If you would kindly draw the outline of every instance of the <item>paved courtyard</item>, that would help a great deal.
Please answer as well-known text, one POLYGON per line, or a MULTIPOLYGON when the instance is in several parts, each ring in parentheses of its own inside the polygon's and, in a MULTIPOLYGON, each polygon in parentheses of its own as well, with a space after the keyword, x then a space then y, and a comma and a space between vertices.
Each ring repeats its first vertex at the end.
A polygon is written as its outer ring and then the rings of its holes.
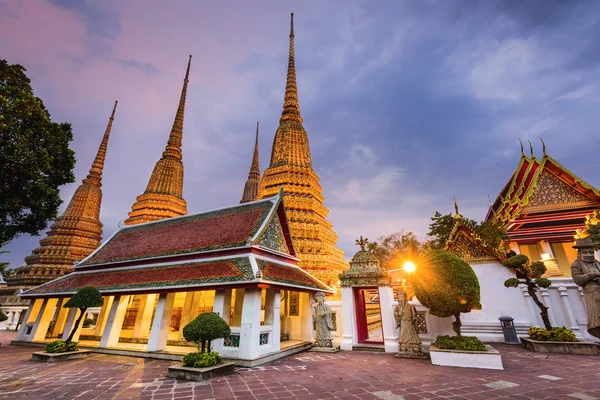
POLYGON ((312 353, 302 353, 257 368, 238 368, 234 375, 205 382, 174 381, 166 377, 167 367, 174 362, 105 355, 93 355, 87 359, 53 364, 39 363, 28 361, 34 348, 7 346, 14 333, 0 331, 0 399, 187 399, 371 399, 375 400, 446 399, 600 399, 600 357, 559 355, 531 353, 518 346, 494 345, 502 353, 505 371, 496 371, 432 366, 430 361, 395 359, 390 354, 341 352, 331 355, 312 353))

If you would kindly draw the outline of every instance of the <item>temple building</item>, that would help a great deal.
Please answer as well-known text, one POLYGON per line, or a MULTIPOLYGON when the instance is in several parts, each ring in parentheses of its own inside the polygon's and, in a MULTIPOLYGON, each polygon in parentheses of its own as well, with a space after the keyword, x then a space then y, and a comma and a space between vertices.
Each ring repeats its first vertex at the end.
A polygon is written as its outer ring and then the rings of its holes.
POLYGON ((243 194, 240 203, 244 203, 254 201, 257 199, 260 182, 260 170, 259 163, 258 142, 258 138, 259 124, 257 121, 256 131, 256 135, 254 151, 248 178, 245 184, 243 194))
POLYGON ((257 199, 261 199, 275 195, 283 187, 285 198, 286 213, 289 220, 292 238, 300 260, 299 266, 328 285, 335 285, 338 280, 338 275, 350 266, 344 259, 343 251, 335 247, 338 238, 331 223, 326 220, 328 210, 323 203, 324 199, 318 176, 313 169, 307 132, 303 128, 298 99, 295 64, 293 15, 292 13, 289 40, 289 56, 286 86, 282 114, 273 142, 270 164, 263 174, 257 199))
POLYGON ((521 158, 515 172, 490 207, 485 221, 501 221, 506 229, 511 250, 519 254, 525 254, 533 261, 543 261, 547 268, 547 276, 571 276, 570 267, 577 255, 576 250, 572 248, 574 236, 578 230, 585 229, 586 216, 600 208, 600 191, 577 176, 548 155, 543 141, 543 155, 541 159, 536 158, 530 142, 531 156, 526 156, 521 145, 521 158))
POLYGON ((29 301, 19 298, 15 293, 55 279, 73 271, 73 264, 85 258, 100 246, 103 226, 99 219, 102 199, 102 175, 108 143, 117 105, 116 101, 100 145, 88 175, 77 189, 63 214, 54 220, 45 238, 40 241, 40 247, 34 249, 31 255, 25 258, 26 264, 16 269, 14 274, 7 278, 8 287, 0 290, 0 304, 9 317, 9 321, 4 322, 7 329, 14 329, 18 326, 23 311, 27 308, 29 301))
POLYGON ((163 352, 182 355, 195 350, 182 336, 182 328, 200 313, 210 311, 218 313, 231 327, 231 335, 213 346, 223 357, 236 360, 239 365, 251 366, 309 348, 313 339, 311 308, 315 291, 331 291, 327 286, 299 268, 285 212, 283 191, 276 196, 212 211, 121 227, 115 234, 93 253, 76 266, 74 272, 25 292, 22 297, 33 300, 15 341, 44 343, 53 340, 45 334, 52 327, 52 336, 67 338, 76 319, 77 309, 65 309, 60 306, 79 289, 88 286, 96 286, 105 300, 95 327, 79 329, 74 338, 82 348, 98 348, 105 352, 116 350, 119 354, 142 355, 148 352, 163 352), (131 324, 125 324, 131 307, 139 307, 131 324), (178 314, 181 321, 175 326, 171 323, 178 314))
POLYGON ((161 157, 154 168, 145 191, 136 200, 128 214, 129 218, 124 221, 125 225, 133 225, 187 214, 187 204, 183 197, 183 185, 184 169, 182 159, 182 139, 185 105, 191 60, 192 56, 190 54, 178 107, 167 145, 161 157))

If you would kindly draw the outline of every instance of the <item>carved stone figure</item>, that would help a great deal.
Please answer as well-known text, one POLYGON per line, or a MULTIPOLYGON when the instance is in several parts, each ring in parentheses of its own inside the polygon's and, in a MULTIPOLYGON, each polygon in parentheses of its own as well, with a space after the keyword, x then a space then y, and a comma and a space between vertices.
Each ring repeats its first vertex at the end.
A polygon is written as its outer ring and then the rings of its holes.
POLYGON ((417 332, 417 314, 415 306, 409 303, 408 304, 406 292, 399 290, 398 293, 398 303, 394 310, 394 315, 396 323, 396 327, 399 328, 398 342, 399 344, 399 352, 396 357, 410 356, 412 352, 415 355, 421 355, 421 341, 417 332))
POLYGON ((319 347, 327 347, 331 348, 333 347, 331 335, 331 331, 333 330, 332 314, 331 308, 324 302, 324 292, 317 292, 315 296, 316 302, 313 307, 313 325, 316 332, 314 346, 319 347))
POLYGON ((588 314, 588 332, 595 337, 600 338, 600 262, 595 259, 594 249, 596 247, 591 238, 587 237, 582 239, 576 239, 576 244, 572 247, 578 250, 578 255, 577 259, 571 266, 572 277, 575 283, 582 287, 584 299, 588 314))

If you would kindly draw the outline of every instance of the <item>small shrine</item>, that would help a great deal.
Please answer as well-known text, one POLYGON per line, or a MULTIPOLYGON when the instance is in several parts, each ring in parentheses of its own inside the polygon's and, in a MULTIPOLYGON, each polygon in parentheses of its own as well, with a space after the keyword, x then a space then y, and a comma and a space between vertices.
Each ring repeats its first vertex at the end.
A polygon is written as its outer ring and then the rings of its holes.
POLYGON ((394 327, 393 301, 394 301, 391 279, 387 271, 380 265, 379 261, 372 253, 367 250, 368 239, 361 236, 355 243, 361 247, 350 262, 350 269, 339 275, 342 289, 342 309, 344 317, 344 329, 343 338, 340 344, 341 350, 352 350, 358 347, 383 347, 385 352, 396 353, 399 349, 394 327))

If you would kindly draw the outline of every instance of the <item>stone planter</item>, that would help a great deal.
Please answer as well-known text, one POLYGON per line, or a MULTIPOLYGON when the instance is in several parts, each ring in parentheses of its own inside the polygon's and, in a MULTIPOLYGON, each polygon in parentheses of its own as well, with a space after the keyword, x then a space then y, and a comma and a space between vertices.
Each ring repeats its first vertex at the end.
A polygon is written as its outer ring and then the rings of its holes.
POLYGON ((530 351, 539 352, 587 355, 599 355, 598 347, 592 342, 563 342, 541 341, 534 340, 528 337, 522 337, 521 340, 522 345, 530 351))
POLYGON ((213 377, 227 375, 233 373, 236 364, 232 361, 225 361, 214 366, 205 368, 195 368, 187 367, 181 364, 172 366, 168 368, 168 377, 177 379, 201 381, 209 379, 213 377))
POLYGON ((92 354, 90 350, 79 350, 77 351, 66 352, 58 353, 36 352, 32 354, 31 361, 49 362, 56 362, 72 360, 85 358, 92 354))
POLYGON ((473 351, 453 350, 439 349, 436 345, 431 345, 429 350, 432 363, 433 365, 475 368, 492 369, 503 370, 503 367, 500 353, 489 345, 486 345, 488 351, 473 351))

